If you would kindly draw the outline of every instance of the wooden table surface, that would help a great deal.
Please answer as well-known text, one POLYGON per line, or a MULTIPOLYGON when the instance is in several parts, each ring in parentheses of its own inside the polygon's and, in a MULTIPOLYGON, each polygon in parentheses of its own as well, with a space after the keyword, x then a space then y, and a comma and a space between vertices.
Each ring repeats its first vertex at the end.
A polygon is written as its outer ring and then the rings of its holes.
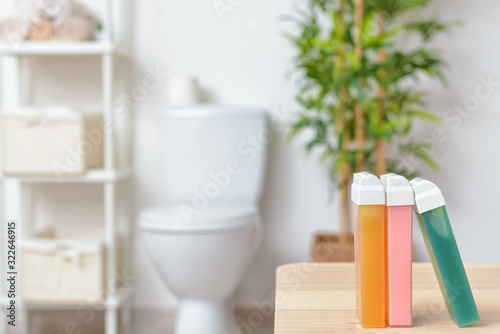
POLYGON ((277 269, 276 290, 275 334, 301 333, 305 334, 322 333, 406 333, 453 333, 493 333, 500 334, 500 264, 470 264, 465 266, 481 319, 477 324, 459 329, 451 319, 446 309, 437 281, 430 263, 413 263, 413 327, 407 328, 363 329, 358 323, 355 312, 355 276, 353 263, 302 263, 281 266, 277 269))

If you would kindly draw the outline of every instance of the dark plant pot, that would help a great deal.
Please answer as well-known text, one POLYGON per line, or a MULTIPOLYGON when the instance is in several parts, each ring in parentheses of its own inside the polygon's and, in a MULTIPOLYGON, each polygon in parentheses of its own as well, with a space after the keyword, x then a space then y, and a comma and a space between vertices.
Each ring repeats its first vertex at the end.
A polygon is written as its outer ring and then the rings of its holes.
POLYGON ((354 262, 354 239, 353 235, 350 235, 347 241, 348 242, 340 243, 337 235, 321 234, 315 234, 312 249, 312 260, 315 262, 354 262))

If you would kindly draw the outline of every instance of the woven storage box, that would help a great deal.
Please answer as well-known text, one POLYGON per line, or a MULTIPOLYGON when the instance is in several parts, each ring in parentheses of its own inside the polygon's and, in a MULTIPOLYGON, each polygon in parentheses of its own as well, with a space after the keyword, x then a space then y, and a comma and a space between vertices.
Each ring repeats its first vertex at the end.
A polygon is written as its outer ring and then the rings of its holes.
MULTIPOLYGON (((48 229, 29 238, 24 238, 20 244, 21 261, 20 280, 20 294, 23 301, 39 303, 62 302, 73 303, 85 301, 101 301, 105 296, 106 283, 105 264, 105 249, 103 240, 98 238, 82 239, 83 240, 59 238, 61 234, 56 234, 54 230, 48 229)), ((120 252, 117 261, 121 262, 122 258, 120 252)))
POLYGON ((73 108, 57 107, 42 109, 26 108, 19 109, 14 112, 6 111, 2 116, 2 162, 4 174, 54 174, 58 175, 73 174, 80 174, 91 168, 98 168, 103 166, 103 145, 104 135, 102 131, 102 114, 85 114, 73 108))

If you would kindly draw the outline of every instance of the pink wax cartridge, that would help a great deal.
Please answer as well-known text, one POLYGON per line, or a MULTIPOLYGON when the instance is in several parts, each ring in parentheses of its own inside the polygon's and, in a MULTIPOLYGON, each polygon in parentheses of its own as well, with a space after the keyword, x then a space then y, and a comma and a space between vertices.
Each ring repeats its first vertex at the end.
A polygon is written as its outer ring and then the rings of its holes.
POLYGON ((389 326, 397 326, 406 327, 412 325, 412 224, 414 197, 413 188, 407 179, 402 176, 392 173, 381 175, 381 180, 386 192, 385 233, 386 242, 385 246, 386 266, 386 321, 389 326))

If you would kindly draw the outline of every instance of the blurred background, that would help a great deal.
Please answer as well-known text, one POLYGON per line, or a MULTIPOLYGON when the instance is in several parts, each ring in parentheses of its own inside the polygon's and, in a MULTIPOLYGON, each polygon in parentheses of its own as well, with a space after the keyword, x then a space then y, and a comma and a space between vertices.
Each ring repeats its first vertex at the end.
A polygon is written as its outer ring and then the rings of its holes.
MULTIPOLYGON (((438 184, 444 193, 455 234, 464 262, 500 262, 500 196, 500 57, 498 1, 434 0, 426 11, 445 21, 460 19, 463 24, 434 39, 430 44, 442 50, 442 57, 450 66, 444 70, 450 84, 445 88, 438 82, 423 79, 417 86, 429 92, 427 109, 444 118, 439 124, 417 122, 410 136, 432 143, 432 154, 441 170, 435 171, 418 161, 411 162, 420 175, 438 184), (433 134, 437 128, 439 135, 437 140, 433 134)), ((289 125, 299 107, 295 101, 297 89, 293 61, 296 51, 282 33, 295 31, 294 23, 280 19, 307 1, 225 0, 143 0, 133 2, 132 19, 129 24, 132 55, 128 70, 132 72, 131 87, 141 84, 151 69, 166 71, 170 75, 197 76, 204 100, 233 105, 255 105, 267 108, 275 118, 289 125)), ((276 266, 287 263, 309 261, 313 234, 319 231, 338 231, 338 197, 335 184, 329 178, 326 167, 318 162, 319 151, 304 155, 303 148, 308 133, 287 145, 288 126, 278 129, 271 143, 266 180, 261 205, 264 233, 263 243, 236 295, 236 303, 239 308, 251 309, 263 301, 272 300, 276 266)), ((160 206, 163 202, 160 175, 158 116, 165 103, 166 85, 161 84, 133 107, 134 120, 133 155, 133 197, 135 218, 145 207, 160 206)), ((100 104, 99 59, 64 57, 30 59, 33 70, 30 81, 38 87, 30 97, 38 104, 100 104)), ((102 191, 89 185, 80 185, 77 191, 65 186, 40 185, 35 187, 33 212, 38 221, 65 224, 71 215, 71 225, 92 221, 99 225, 102 214, 102 191), (79 202, 89 203, 82 207, 79 202)), ((134 257, 135 290, 133 296, 133 308, 174 309, 176 299, 162 284, 140 242, 136 242, 134 257)), ((415 224, 414 235, 414 260, 429 261, 421 233, 415 224)), ((86 0, 86 4, 99 13, 100 1, 86 0)), ((413 40, 400 40, 401 45, 411 47, 413 40)))
MULTIPOLYGON (((234 104, 264 105, 277 115, 292 115, 299 108, 294 101, 293 60, 295 52, 291 44, 282 35, 294 29, 293 24, 279 19, 282 15, 293 13, 293 7, 305 1, 243 1, 231 11, 225 12, 223 21, 214 9, 213 2, 181 1, 148 1, 136 4, 134 37, 137 72, 140 79, 145 67, 158 64, 171 73, 196 75, 211 97, 216 101, 234 104)), ((422 164, 417 167, 422 176, 439 184, 445 196, 456 237, 464 262, 500 262, 500 247, 497 242, 500 234, 498 195, 500 158, 500 86, 496 86, 489 98, 482 100, 474 111, 450 114, 460 118, 435 124, 422 122, 415 127, 412 136, 432 140, 432 130, 442 128, 446 139, 434 145, 433 156, 442 168, 437 172, 422 164)), ((308 156, 303 153, 303 141, 298 140, 286 145, 287 129, 277 135, 271 143, 267 179, 261 205, 265 230, 264 242, 238 294, 238 304, 251 307, 254 300, 265 300, 274 288, 274 270, 277 265, 308 260, 313 232, 337 230, 338 204, 334 186, 314 153, 308 156)), ((483 79, 500 83, 500 45, 495 39, 495 31, 500 28, 492 9, 498 7, 494 1, 439 1, 433 2, 428 11, 443 20, 462 20, 464 25, 453 29, 449 35, 439 36, 431 43, 443 51, 442 57, 450 64, 446 71, 450 87, 442 87, 439 82, 423 81, 419 87, 430 91, 427 109, 441 116, 475 94, 483 79)), ((137 210, 161 202, 161 192, 153 176, 158 172, 158 164, 152 151, 158 141, 156 128, 157 106, 164 97, 159 89, 141 105, 137 113, 135 148, 136 198, 137 210)), ((138 305, 169 304, 159 283, 154 278, 139 246, 136 262, 138 293, 135 300, 138 305)), ((415 224, 414 237, 414 256, 417 261, 429 261, 421 233, 415 224)))

